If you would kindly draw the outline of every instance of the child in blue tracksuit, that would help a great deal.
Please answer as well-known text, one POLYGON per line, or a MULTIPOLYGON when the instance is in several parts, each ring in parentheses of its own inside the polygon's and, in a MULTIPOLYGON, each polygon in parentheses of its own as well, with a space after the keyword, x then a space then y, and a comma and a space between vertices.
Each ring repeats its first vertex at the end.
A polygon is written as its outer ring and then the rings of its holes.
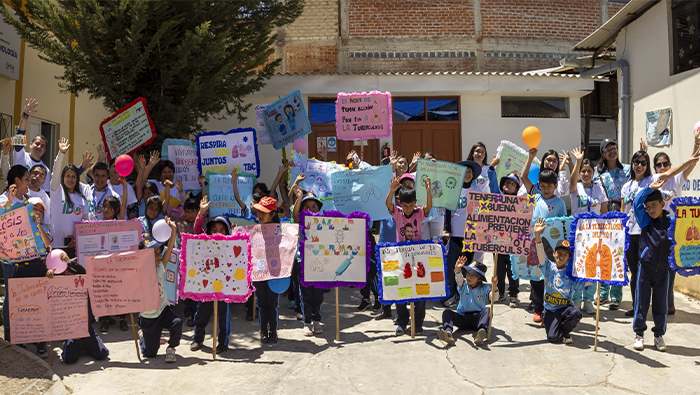
POLYGON ((544 315, 544 323, 548 342, 558 342, 562 341, 566 344, 572 344, 571 332, 581 320, 582 314, 580 310, 573 306, 573 293, 582 291, 587 283, 574 281, 566 275, 566 266, 572 256, 569 247, 569 241, 559 239, 553 253, 556 262, 552 262, 547 256, 540 237, 545 228, 545 219, 541 217, 536 222, 534 228, 536 247, 540 268, 545 278, 544 299, 544 307, 546 311, 544 315))
MULTIPOLYGON (((499 300, 505 301, 505 278, 507 273, 509 286, 508 290, 509 296, 508 302, 510 308, 515 308, 519 305, 519 301, 517 297, 519 292, 519 280, 513 278, 510 255, 502 254, 497 254, 496 263, 496 273, 498 280, 498 293, 504 298, 499 300)), ((490 191, 495 194, 516 195, 521 186, 520 178, 515 171, 508 174, 500 179, 500 183, 498 183, 495 168, 500 162, 500 158, 494 158, 488 169, 488 175, 490 191)))
POLYGON ((474 345, 481 345, 486 337, 489 323, 490 307, 486 307, 491 298, 498 295, 491 295, 492 289, 497 286, 498 282, 497 276, 492 276, 492 287, 485 284, 487 267, 482 263, 476 261, 466 267, 466 284, 462 273, 462 269, 467 261, 467 256, 460 256, 457 261, 454 270, 457 286, 457 291, 460 296, 456 312, 449 309, 444 310, 442 317, 443 323, 438 332, 438 337, 452 347, 455 343, 452 333, 454 324, 462 329, 477 330, 474 345))
POLYGON ((669 278, 669 266, 668 261, 671 251, 671 242, 668 236, 670 221, 667 212, 663 211, 664 205, 663 195, 659 189, 666 181, 659 179, 643 189, 637 196, 634 203, 634 215, 641 229, 639 241, 639 263, 634 304, 634 313, 633 328, 636 334, 634 345, 635 350, 643 350, 644 342, 643 335, 647 328, 646 318, 651 301, 654 324, 653 330, 655 347, 660 351, 665 351, 666 347, 663 336, 666 330, 668 308, 667 301, 669 278))

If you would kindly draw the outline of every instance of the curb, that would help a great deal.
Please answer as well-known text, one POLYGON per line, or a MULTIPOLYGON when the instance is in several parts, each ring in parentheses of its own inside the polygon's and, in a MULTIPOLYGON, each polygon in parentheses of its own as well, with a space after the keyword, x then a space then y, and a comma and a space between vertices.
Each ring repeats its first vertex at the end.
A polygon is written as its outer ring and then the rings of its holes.
MULTIPOLYGON (((7 348, 12 348, 13 351, 16 351, 28 357, 33 363, 41 366, 47 370, 41 378, 42 379, 49 379, 54 383, 42 394, 47 395, 63 395, 71 393, 63 383, 59 376, 52 370, 48 363, 33 353, 27 350, 9 343, 2 339, 0 339, 0 349, 7 348)), ((36 381, 34 381, 23 390, 20 394, 31 393, 33 394, 39 391, 35 386, 36 381)))

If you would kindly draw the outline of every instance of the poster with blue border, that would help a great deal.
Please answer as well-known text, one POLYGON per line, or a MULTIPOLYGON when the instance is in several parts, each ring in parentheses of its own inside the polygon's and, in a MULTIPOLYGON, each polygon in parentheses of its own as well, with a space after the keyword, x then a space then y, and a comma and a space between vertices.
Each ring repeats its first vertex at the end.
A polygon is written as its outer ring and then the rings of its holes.
POLYGON ((272 143, 275 149, 279 150, 296 139, 311 133, 311 128, 300 90, 295 90, 288 95, 273 103, 264 109, 264 120, 271 137, 272 143))
POLYGON ((256 177, 260 177, 260 163, 255 128, 239 128, 226 131, 212 131, 199 133, 196 138, 196 143, 198 162, 197 166, 201 175, 210 172, 221 174, 230 174, 234 170, 253 173, 256 177))

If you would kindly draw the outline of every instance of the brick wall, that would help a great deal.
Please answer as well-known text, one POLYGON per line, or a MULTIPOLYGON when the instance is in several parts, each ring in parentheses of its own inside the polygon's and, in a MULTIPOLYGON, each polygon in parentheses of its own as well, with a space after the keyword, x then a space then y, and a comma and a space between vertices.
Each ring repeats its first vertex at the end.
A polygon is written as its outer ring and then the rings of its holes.
POLYGON ((287 46, 285 49, 285 55, 286 69, 288 73, 332 73, 338 71, 338 50, 337 45, 308 45, 304 46, 287 46))
POLYGON ((448 1, 444 0, 426 1, 386 0, 349 0, 349 38, 356 38, 397 37, 408 36, 474 36, 473 12, 471 1, 448 1))
POLYGON ((353 72, 361 73, 376 72, 380 71, 389 73, 394 72, 431 72, 444 71, 467 70, 474 70, 476 67, 476 58, 422 59, 411 58, 398 60, 384 59, 361 59, 350 59, 350 66, 353 72))
POLYGON ((286 27, 286 38, 291 41, 300 40, 314 40, 335 39, 339 36, 338 19, 338 0, 307 0, 303 13, 295 22, 286 27))

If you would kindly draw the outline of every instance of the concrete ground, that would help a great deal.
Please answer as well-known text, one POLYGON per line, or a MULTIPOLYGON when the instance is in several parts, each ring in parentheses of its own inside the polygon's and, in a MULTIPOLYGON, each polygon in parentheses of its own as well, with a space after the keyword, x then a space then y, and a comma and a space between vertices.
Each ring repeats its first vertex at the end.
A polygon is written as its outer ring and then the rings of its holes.
POLYGON ((131 331, 121 332, 115 327, 102 337, 111 353, 108 360, 96 362, 86 355, 72 366, 57 362, 61 349, 55 347, 53 369, 74 394, 195 393, 218 394, 367 393, 390 393, 537 394, 693 393, 700 368, 700 347, 697 334, 700 327, 700 303, 676 293, 677 314, 669 317, 666 337, 668 352, 659 352, 653 346, 653 335, 647 331, 645 351, 634 351, 631 318, 625 317, 624 312, 631 307, 629 288, 625 288, 624 300, 619 311, 609 311, 606 304, 601 309, 598 350, 594 352, 595 315, 586 315, 573 334, 574 345, 552 344, 546 343, 544 329, 532 321, 532 314, 526 312, 529 284, 521 284, 521 308, 512 309, 502 304, 496 304, 491 341, 479 348, 473 345, 474 332, 456 331, 457 345, 448 349, 436 336, 443 308, 429 301, 424 334, 413 339, 408 336, 396 337, 390 320, 374 321, 368 312, 355 313, 360 300, 358 289, 349 288, 340 290, 340 342, 335 342, 335 323, 334 292, 326 293, 323 308, 325 334, 306 339, 292 310, 286 309, 287 299, 281 297, 279 344, 260 346, 258 325, 244 320, 245 310, 241 304, 232 305, 232 331, 229 350, 212 361, 210 324, 202 351, 190 352, 189 347, 193 334, 192 328, 185 327, 181 346, 177 348, 178 362, 170 365, 164 362, 165 344, 154 359, 138 360, 131 331))

